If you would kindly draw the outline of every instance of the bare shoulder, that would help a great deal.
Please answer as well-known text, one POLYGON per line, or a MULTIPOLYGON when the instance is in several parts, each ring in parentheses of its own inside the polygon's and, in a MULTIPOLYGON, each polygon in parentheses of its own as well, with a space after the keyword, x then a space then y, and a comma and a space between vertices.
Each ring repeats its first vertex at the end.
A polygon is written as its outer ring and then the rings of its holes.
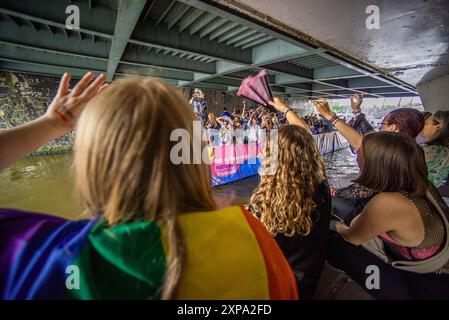
POLYGON ((372 198, 366 206, 367 210, 372 210, 379 214, 387 216, 401 216, 402 214, 414 209, 415 207, 413 203, 403 195, 398 192, 382 192, 372 198))

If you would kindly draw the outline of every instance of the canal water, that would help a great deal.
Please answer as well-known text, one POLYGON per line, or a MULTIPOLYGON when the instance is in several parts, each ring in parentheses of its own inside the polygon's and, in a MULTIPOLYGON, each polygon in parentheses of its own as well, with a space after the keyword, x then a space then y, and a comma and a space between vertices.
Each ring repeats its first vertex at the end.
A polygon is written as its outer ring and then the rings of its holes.
MULTIPOLYGON (((0 208, 13 208, 38 212, 43 212, 71 219, 82 218, 80 206, 74 189, 72 171, 72 157, 70 153, 60 155, 48 155, 27 157, 11 166, 0 173, 0 208)), ((213 188, 214 195, 228 205, 247 203, 251 194, 258 182, 258 175, 249 178, 213 188)), ((324 156, 328 178, 331 186, 336 180, 349 174, 356 174, 358 170, 355 158, 347 148, 324 156)))

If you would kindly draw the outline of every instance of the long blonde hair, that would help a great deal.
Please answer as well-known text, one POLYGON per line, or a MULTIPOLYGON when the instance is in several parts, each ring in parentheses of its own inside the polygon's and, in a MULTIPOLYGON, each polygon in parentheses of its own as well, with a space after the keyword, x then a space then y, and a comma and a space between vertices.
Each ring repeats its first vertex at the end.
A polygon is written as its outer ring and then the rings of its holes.
MULTIPOLYGON (((249 208, 273 235, 279 233, 290 237, 297 234, 308 235, 312 229, 313 223, 311 215, 316 205, 313 200, 314 193, 317 186, 325 180, 325 166, 314 140, 310 133, 297 125, 287 125, 280 128, 278 132, 278 169, 271 175, 262 175, 258 186, 251 196, 249 208)), ((269 167, 272 160, 268 159, 263 162, 263 168, 269 167)))
POLYGON ((191 107, 179 91, 162 82, 146 78, 129 78, 115 82, 88 103, 79 120, 76 131, 74 162, 76 182, 81 201, 87 214, 102 214, 110 225, 142 220, 153 220, 166 225, 169 249, 167 269, 161 295, 161 299, 169 299, 174 297, 182 269, 183 257, 182 238, 176 220, 176 215, 185 212, 214 210, 216 206, 211 194, 209 167, 205 164, 173 164, 170 160, 170 150, 177 142, 170 141, 170 135, 173 130, 182 128, 190 133, 190 155, 192 151, 193 121, 196 120, 191 107))

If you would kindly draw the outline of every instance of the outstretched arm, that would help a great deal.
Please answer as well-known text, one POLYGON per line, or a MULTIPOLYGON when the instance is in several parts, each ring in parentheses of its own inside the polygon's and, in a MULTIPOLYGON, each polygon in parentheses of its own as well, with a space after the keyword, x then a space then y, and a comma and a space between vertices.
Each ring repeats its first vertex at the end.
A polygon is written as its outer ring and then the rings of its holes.
POLYGON ((354 94, 351 98, 351 107, 353 111, 354 115, 354 119, 349 124, 360 133, 363 135, 365 135, 372 132, 375 132, 374 128, 371 125, 367 120, 365 114, 363 114, 361 109, 361 105, 363 101, 363 95, 359 94, 354 94))
POLYGON ((297 116, 295 112, 287 106, 286 107, 285 103, 278 98, 274 97, 273 101, 271 101, 267 102, 277 110, 284 113, 289 123, 292 124, 300 126, 307 130, 309 132, 311 131, 310 130, 309 126, 305 123, 303 119, 297 116))
POLYGON ((322 99, 312 101, 316 108, 319 113, 327 120, 332 122, 332 123, 338 130, 348 141, 352 147, 358 150, 362 144, 363 136, 353 128, 337 117, 335 113, 331 111, 331 110, 327 101, 328 100, 322 99))
POLYGON ((0 130, 0 171, 19 159, 33 151, 51 140, 62 136, 69 131, 75 126, 81 112, 88 101, 104 87, 105 75, 100 75, 93 81, 95 75, 90 72, 84 76, 72 90, 69 90, 70 74, 66 73, 62 77, 57 94, 44 115, 23 125, 10 129, 0 130))

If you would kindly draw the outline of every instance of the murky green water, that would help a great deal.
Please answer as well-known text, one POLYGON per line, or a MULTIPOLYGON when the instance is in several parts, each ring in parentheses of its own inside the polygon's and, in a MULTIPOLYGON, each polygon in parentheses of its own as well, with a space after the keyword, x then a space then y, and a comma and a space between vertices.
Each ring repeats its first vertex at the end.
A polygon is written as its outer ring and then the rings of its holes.
MULTIPOLYGON (((0 208, 13 208, 48 213, 72 219, 80 218, 82 211, 73 187, 72 160, 71 153, 61 155, 49 155, 28 157, 14 164, 0 173, 0 208)), ((246 179, 214 188, 214 195, 222 199, 229 205, 246 203, 258 182, 258 175, 246 179)), ((355 160, 348 150, 343 150, 324 156, 329 180, 332 185, 336 179, 348 174, 358 172, 355 160)))

